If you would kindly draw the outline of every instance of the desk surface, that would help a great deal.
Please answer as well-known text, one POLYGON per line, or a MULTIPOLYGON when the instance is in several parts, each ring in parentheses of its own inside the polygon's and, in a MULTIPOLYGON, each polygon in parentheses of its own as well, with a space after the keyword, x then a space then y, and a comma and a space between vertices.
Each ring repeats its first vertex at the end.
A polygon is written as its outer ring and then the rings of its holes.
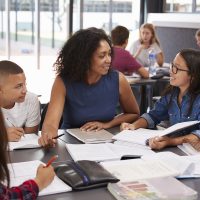
MULTIPOLYGON (((71 158, 65 147, 65 142, 72 143, 80 143, 78 140, 71 136, 66 132, 65 131, 65 135, 60 138, 55 148, 47 149, 39 149, 19 150, 11 152, 10 153, 10 158, 11 162, 17 162, 28 161, 38 159, 44 162, 47 162, 52 155, 57 155, 59 156, 57 160, 57 162, 63 162, 70 159, 71 161, 71 158)), ((87 200, 91 199, 100 200, 115 200, 115 198, 109 193, 105 187, 101 188, 83 191, 77 192, 73 192, 63 193, 52 195, 40 197, 37 198, 40 200, 44 200, 48 198, 48 200, 87 200)), ((200 179, 183 179, 185 180, 181 180, 181 182, 194 189, 197 191, 200 191, 200 179)), ((182 151, 180 149, 173 147, 169 148, 166 148, 165 151, 171 151, 180 155, 184 155, 182 151)), ((108 130, 114 134, 118 133, 119 132, 119 128, 113 128, 108 130)), ((198 200, 200 200, 200 194, 198 194, 198 200)))

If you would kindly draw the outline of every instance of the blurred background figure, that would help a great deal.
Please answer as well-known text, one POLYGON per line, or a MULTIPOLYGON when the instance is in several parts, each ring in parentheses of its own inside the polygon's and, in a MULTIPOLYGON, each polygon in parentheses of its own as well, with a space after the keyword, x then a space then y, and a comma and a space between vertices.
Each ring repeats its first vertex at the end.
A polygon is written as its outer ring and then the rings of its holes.
POLYGON ((129 35, 129 31, 126 27, 122 26, 117 26, 111 31, 111 35, 113 46, 114 55, 112 61, 112 67, 117 70, 125 74, 126 75, 132 75, 134 71, 135 72, 138 73, 141 77, 146 78, 150 77, 148 72, 142 65, 138 63, 134 57, 126 50, 125 49, 128 43, 129 35))
POLYGON ((200 47, 200 29, 198 29, 195 34, 196 44, 197 42, 198 47, 200 47))
POLYGON ((148 67, 149 65, 149 53, 150 53, 154 52, 156 55, 157 64, 160 66, 162 66, 164 62, 164 56, 160 46, 160 44, 155 31, 153 24, 148 23, 144 23, 140 28, 139 37, 139 39, 135 41, 132 45, 130 49, 131 54, 135 57, 138 62, 145 67, 148 67))

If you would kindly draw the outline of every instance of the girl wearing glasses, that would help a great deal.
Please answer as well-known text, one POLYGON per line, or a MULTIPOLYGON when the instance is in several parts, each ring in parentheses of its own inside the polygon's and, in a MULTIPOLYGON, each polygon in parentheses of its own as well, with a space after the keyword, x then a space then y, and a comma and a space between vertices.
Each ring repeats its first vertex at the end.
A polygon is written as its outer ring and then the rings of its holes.
MULTIPOLYGON (((171 65, 170 74, 170 85, 165 92, 164 96, 160 97, 162 98, 156 102, 153 109, 147 113, 143 114, 137 121, 132 124, 124 123, 121 126, 122 129, 130 129, 132 130, 140 128, 153 128, 162 121, 169 120, 170 126, 180 122, 191 121, 196 120, 200 120, 200 51, 192 49, 182 49, 176 56, 173 61, 171 65)), ((149 146, 153 149, 161 149, 167 146, 175 146, 181 144, 186 141, 192 141, 199 140, 200 134, 200 130, 197 130, 190 132, 186 135, 181 132, 177 133, 170 137, 165 136, 152 138, 149 141, 149 146)))

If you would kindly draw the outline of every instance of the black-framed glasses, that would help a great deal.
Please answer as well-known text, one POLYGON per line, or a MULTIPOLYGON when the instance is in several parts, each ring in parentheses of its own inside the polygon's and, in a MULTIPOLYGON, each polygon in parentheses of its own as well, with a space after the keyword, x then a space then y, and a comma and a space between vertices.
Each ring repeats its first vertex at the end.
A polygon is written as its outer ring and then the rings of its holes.
POLYGON ((171 63, 170 66, 170 68, 175 75, 176 73, 177 75, 178 71, 182 71, 189 72, 189 70, 183 69, 178 68, 174 63, 171 63))

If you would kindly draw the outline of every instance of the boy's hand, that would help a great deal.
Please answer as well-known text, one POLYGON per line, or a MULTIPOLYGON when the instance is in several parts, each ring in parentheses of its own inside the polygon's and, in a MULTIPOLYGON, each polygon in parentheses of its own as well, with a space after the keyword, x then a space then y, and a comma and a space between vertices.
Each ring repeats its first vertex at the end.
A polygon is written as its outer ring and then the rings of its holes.
POLYGON ((9 127, 11 128, 7 128, 8 140, 10 142, 19 141, 24 134, 24 129, 23 128, 13 127, 9 127))

